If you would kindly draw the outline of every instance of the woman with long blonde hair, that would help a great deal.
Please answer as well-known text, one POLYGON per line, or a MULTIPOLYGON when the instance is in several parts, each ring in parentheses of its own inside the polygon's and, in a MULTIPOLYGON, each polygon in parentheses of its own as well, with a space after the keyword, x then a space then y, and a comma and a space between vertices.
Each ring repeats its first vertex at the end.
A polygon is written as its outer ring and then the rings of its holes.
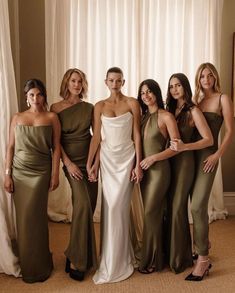
MULTIPOLYGON (((199 67, 196 73, 195 81, 196 89, 195 88, 194 102, 204 114, 211 131, 214 139, 214 143, 212 146, 199 150, 195 152, 196 160, 195 179, 191 195, 191 208, 193 220, 193 236, 195 248, 198 254, 198 258, 195 266, 191 274, 186 277, 186 280, 193 281, 201 281, 206 274, 208 274, 211 264, 208 256, 209 242, 208 233, 209 235, 208 216, 208 203, 211 191, 219 160, 224 153, 231 142, 233 131, 233 108, 231 99, 227 95, 222 93, 220 87, 220 81, 218 73, 214 65, 210 63, 202 63, 199 67), (218 136, 223 122, 224 120, 225 131, 224 136, 220 145, 218 145, 218 136)), ((200 139, 199 133, 196 139, 200 139)))

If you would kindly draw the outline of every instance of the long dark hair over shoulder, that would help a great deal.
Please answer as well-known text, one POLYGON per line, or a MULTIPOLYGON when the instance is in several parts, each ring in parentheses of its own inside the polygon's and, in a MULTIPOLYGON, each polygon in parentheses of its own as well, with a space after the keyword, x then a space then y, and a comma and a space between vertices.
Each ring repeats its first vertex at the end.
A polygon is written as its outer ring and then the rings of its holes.
POLYGON ((139 102, 142 112, 143 116, 148 110, 148 107, 146 106, 142 100, 141 95, 141 91, 143 86, 146 85, 151 92, 155 95, 158 108, 163 109, 164 109, 164 105, 161 90, 159 85, 155 80, 151 79, 146 79, 140 83, 138 90, 138 94, 137 98, 139 102))

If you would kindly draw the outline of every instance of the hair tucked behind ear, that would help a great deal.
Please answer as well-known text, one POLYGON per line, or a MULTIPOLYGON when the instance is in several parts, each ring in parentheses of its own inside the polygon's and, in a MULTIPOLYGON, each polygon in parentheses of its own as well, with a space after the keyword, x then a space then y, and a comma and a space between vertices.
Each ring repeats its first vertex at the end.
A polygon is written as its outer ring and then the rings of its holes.
POLYGON ((40 92, 40 93, 44 98, 44 104, 46 109, 48 108, 47 97, 47 92, 45 86, 41 80, 34 78, 32 79, 27 80, 24 86, 24 95, 26 96, 29 90, 31 90, 33 88, 37 88, 40 92))

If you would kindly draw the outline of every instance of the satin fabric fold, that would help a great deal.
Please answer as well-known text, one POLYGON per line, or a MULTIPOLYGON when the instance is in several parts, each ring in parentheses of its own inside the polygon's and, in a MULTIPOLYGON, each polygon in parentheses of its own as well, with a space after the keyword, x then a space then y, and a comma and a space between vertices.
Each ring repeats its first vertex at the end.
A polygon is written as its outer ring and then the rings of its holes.
POLYGON ((130 209, 130 204, 133 187, 133 185, 130 181, 131 172, 134 165, 135 153, 134 145, 132 139, 132 128, 133 118, 132 113, 128 112, 118 117, 107 117, 102 114, 102 138, 100 156, 101 177, 102 185, 102 223, 101 258, 99 267, 93 278, 95 284, 109 283, 121 281, 127 278, 132 274, 134 270, 132 257, 133 253, 129 235, 130 209))
POLYGON ((12 176, 14 184, 14 191, 13 196, 16 212, 17 238, 17 245, 23 280, 30 283, 46 280, 50 275, 53 268, 52 256, 49 249, 49 239, 48 226, 47 209, 48 193, 51 175, 51 159, 52 137, 52 126, 33 126, 17 125, 15 128, 15 152, 13 162, 13 171, 12 176))

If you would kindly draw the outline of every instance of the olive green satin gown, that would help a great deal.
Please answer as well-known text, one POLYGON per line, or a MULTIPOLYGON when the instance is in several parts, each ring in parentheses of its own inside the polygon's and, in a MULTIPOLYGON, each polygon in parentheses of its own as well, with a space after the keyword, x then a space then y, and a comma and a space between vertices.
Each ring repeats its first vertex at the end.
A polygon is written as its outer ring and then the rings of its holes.
POLYGON ((62 111, 58 114, 61 124, 62 129, 61 138, 61 143, 63 148, 69 159, 79 167, 83 174, 83 180, 76 180, 71 178, 65 166, 63 168, 70 185, 72 193, 72 198, 73 210, 69 244, 65 252, 66 257, 72 262, 75 267, 81 271, 85 272, 91 268, 97 266, 97 261, 94 230, 93 223, 93 213, 95 209, 97 197, 97 183, 93 183, 89 182, 86 170, 86 166, 91 138, 90 129, 93 111, 93 105, 86 102, 81 102, 70 107, 62 111))
MULTIPOLYGON (((169 265, 171 269, 176 273, 183 272, 188 267, 192 266, 193 262, 192 257, 192 250, 190 230, 188 218, 188 201, 190 190, 192 186, 194 177, 194 151, 186 151, 178 154, 170 159, 170 162, 172 175, 168 197, 168 225, 169 265)), ((183 125, 178 121, 178 126, 181 138, 184 143, 189 143, 193 141, 193 135, 196 128, 190 126, 187 121, 183 125)))
MULTIPOLYGON (((141 258, 139 266, 140 271, 153 268, 157 271, 164 268, 163 235, 163 216, 165 205, 166 194, 170 181, 170 168, 168 160, 163 160, 155 163, 146 170, 140 185, 144 208, 144 217, 143 240, 141 251, 141 258)), ((167 142, 161 133, 158 127, 158 111, 151 114, 147 113, 143 118, 141 128, 142 138, 143 158, 160 152, 164 150, 167 142)))
MULTIPOLYGON (((223 122, 223 117, 216 113, 212 112, 203 112, 212 133, 214 140, 214 145, 210 147, 205 148, 201 150, 195 151, 195 180, 193 186, 191 197, 191 209, 193 221, 193 239, 196 250, 198 254, 203 256, 208 255, 208 236, 209 232, 208 219, 208 203, 211 191, 217 168, 217 165, 213 172, 207 173, 203 171, 204 164, 204 160, 210 155, 216 152, 218 148, 218 137, 221 126, 223 122)), ((200 138, 199 133, 196 137, 200 138)))
POLYGON ((52 256, 49 249, 48 223, 47 212, 48 193, 51 175, 51 159, 52 137, 52 126, 31 126, 17 125, 15 128, 15 151, 13 161, 13 171, 12 176, 14 184, 14 192, 13 196, 15 205, 16 213, 17 237, 17 245, 22 276, 24 281, 31 283, 46 280, 50 275, 53 268, 52 256))

